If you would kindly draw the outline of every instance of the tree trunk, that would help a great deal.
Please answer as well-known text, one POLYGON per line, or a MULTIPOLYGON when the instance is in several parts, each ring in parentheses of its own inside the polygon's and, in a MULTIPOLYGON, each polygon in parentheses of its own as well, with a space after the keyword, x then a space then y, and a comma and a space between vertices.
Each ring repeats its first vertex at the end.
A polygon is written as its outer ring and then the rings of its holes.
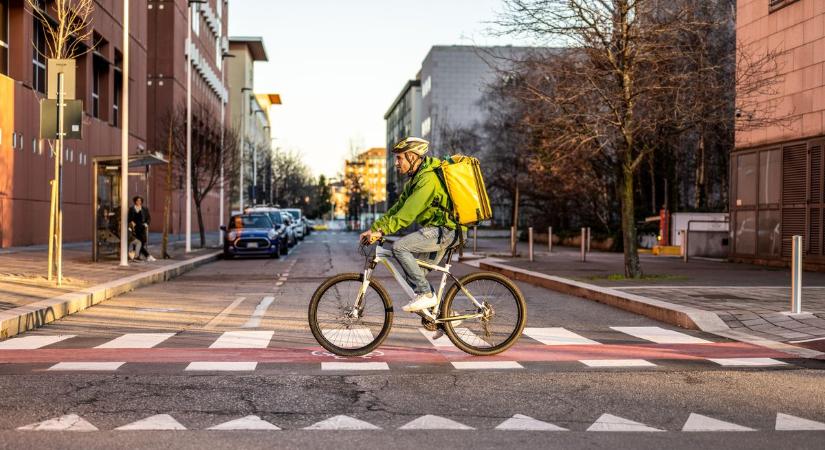
POLYGON ((200 239, 200 247, 203 248, 206 246, 205 230, 201 206, 201 200, 197 200, 195 203, 199 229, 200 239))
POLYGON ((694 190, 694 208, 698 209, 703 207, 705 203, 705 133, 702 132, 699 140, 695 179, 694 190))
POLYGON ((635 217, 634 190, 634 173, 630 164, 624 163, 622 170, 622 178, 620 188, 620 193, 622 217, 622 227, 624 254, 624 270, 626 278, 641 278, 642 272, 639 260, 637 245, 635 217))
POLYGON ((512 257, 517 257, 518 237, 519 208, 519 200, 520 194, 519 189, 518 182, 516 182, 514 197, 513 212, 513 224, 512 224, 514 232, 513 241, 511 251, 512 257))

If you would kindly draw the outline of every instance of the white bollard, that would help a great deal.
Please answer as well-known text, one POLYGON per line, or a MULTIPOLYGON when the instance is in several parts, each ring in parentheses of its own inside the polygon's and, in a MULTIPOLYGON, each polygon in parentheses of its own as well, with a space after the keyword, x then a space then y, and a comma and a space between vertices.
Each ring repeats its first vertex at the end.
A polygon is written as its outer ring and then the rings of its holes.
POLYGON ((533 244, 533 227, 529 227, 528 230, 528 249, 529 261, 534 261, 533 244))
POLYGON ((548 253, 552 253, 552 227, 548 227, 548 253))
POLYGON ((802 241, 802 236, 794 235, 792 238, 792 287, 791 310, 791 314, 802 314, 802 258, 803 254, 802 241))
POLYGON ((581 262, 586 262, 586 228, 582 227, 581 230, 580 248, 581 258, 581 262))

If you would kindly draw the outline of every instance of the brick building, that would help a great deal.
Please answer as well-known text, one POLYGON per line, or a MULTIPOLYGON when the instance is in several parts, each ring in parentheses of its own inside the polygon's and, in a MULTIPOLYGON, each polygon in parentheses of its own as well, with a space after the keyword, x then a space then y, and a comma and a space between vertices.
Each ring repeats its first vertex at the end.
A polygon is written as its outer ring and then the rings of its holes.
POLYGON ((778 49, 781 53, 776 94, 755 99, 762 105, 776 104, 775 117, 787 118, 786 122, 737 133, 735 149, 731 157, 731 211, 733 246, 732 258, 736 260, 753 261, 774 265, 786 265, 791 253, 791 238, 794 234, 803 236, 807 265, 825 267, 825 249, 823 245, 823 232, 825 228, 825 134, 825 0, 738 0, 737 5, 737 40, 751 49, 778 49))
MULTIPOLYGON (((48 241, 50 181, 53 177, 55 160, 47 140, 38 140, 39 100, 46 96, 46 68, 44 32, 41 24, 32 14, 25 0, 0 0, 0 175, 0 247, 42 244, 48 241)), ((122 2, 96 2, 92 24, 95 49, 77 58, 76 97, 84 102, 83 140, 66 140, 64 160, 64 242, 90 240, 92 233, 92 196, 91 164, 94 157, 120 154, 121 139, 119 102, 122 83, 122 2)), ((129 152, 135 154, 147 151, 146 69, 148 36, 145 3, 132 2, 130 33, 130 129, 129 152)), ((145 173, 130 177, 130 192, 145 191, 145 173)), ((39 5, 49 11, 53 2, 41 1, 39 5)))

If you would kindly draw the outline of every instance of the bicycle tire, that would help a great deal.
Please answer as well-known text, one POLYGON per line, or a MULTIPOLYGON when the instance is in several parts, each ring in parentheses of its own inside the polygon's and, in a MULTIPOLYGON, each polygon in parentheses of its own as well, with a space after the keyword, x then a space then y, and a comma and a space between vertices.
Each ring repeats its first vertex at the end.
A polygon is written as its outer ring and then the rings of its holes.
POLYGON ((382 328, 372 341, 361 347, 353 348, 345 348, 334 344, 328 340, 318 322, 318 306, 325 293, 338 284, 346 282, 363 282, 363 273, 342 273, 326 280, 317 288, 313 295, 309 305, 308 318, 311 332, 318 343, 325 349, 334 354, 341 356, 362 356, 371 352, 381 344, 387 337, 391 328, 393 317, 393 311, 391 299, 385 288, 376 280, 370 280, 368 289, 373 289, 377 294, 383 303, 384 321, 382 328))
MULTIPOLYGON (((476 272, 463 277, 458 281, 473 294, 472 283, 482 280, 492 281, 503 285, 514 299, 518 317, 513 329, 501 343, 487 347, 477 346, 467 342, 458 335, 451 321, 444 322, 442 326, 446 334, 452 343, 461 350, 467 353, 478 356, 486 356, 498 354, 510 348, 520 337, 526 324, 527 316, 526 302, 518 287, 508 278, 497 273, 489 272, 476 272)), ((441 318, 446 317, 446 312, 455 310, 453 303, 457 294, 461 291, 457 284, 453 282, 446 295, 441 310, 441 318)))

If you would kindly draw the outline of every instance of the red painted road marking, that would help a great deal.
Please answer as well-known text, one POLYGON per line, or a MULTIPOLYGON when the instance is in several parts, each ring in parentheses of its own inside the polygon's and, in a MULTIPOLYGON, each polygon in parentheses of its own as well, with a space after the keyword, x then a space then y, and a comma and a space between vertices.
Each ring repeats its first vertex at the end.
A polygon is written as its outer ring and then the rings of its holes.
MULTIPOLYGON (((0 363, 27 364, 35 363, 124 361, 135 363, 181 363, 195 361, 255 361, 261 363, 312 363, 341 360, 318 347, 302 347, 298 348, 227 349, 215 348, 155 348, 122 350, 94 348, 68 349, 0 350, 0 363)), ((680 344, 594 345, 548 346, 526 343, 517 345, 504 353, 483 359, 529 362, 554 362, 607 359, 640 359, 701 360, 709 358, 788 358, 787 354, 743 343, 732 342, 707 344, 680 344)), ((384 346, 367 360, 385 362, 425 363, 471 360, 481 358, 466 354, 457 349, 384 346)), ((344 360, 364 361, 364 358, 352 357, 344 360)))

